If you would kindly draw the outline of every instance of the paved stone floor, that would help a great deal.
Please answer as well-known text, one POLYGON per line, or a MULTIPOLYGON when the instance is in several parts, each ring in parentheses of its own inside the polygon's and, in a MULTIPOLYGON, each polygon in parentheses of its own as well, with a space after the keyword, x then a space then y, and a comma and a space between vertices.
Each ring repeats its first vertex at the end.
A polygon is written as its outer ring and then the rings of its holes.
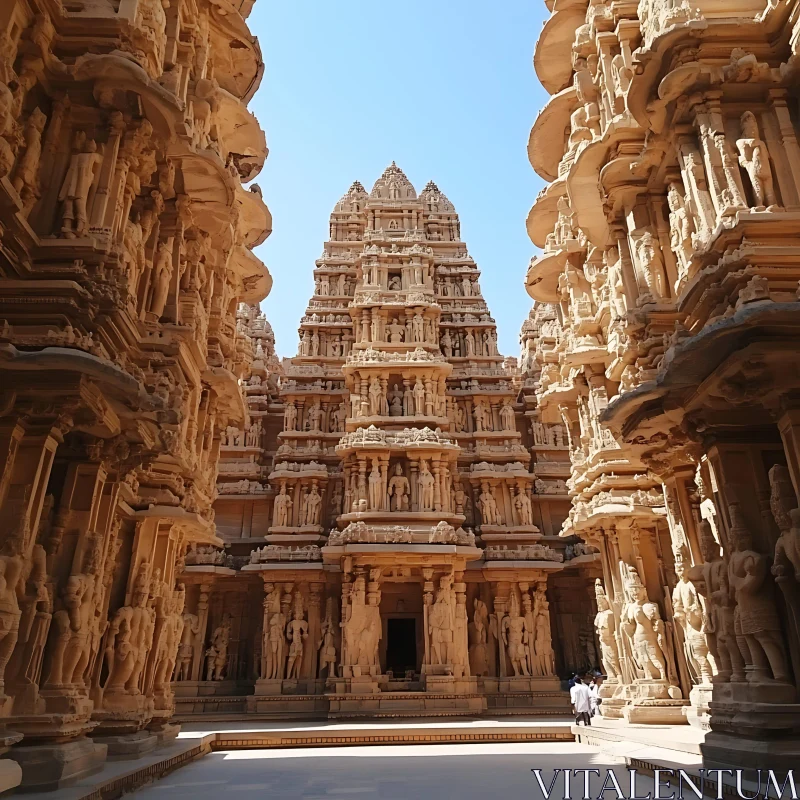
MULTIPOLYGON (((573 743, 389 746, 240 751, 214 753, 135 793, 136 800, 209 800, 256 798, 285 800, 327 798, 362 800, 517 800, 543 797, 531 769, 540 767, 545 786, 549 785, 555 769, 593 768, 601 771, 602 778, 591 777, 591 796, 596 797, 609 767, 609 757, 600 755, 595 748, 573 743)), ((626 795, 629 787, 628 771, 623 764, 612 767, 626 795)), ((652 780, 640 775, 636 784, 640 796, 652 791, 652 780)), ((583 797, 583 776, 572 778, 572 797, 583 797)), ((551 800, 563 798, 563 772, 553 789, 551 800)), ((612 790, 606 797, 617 797, 612 790)))

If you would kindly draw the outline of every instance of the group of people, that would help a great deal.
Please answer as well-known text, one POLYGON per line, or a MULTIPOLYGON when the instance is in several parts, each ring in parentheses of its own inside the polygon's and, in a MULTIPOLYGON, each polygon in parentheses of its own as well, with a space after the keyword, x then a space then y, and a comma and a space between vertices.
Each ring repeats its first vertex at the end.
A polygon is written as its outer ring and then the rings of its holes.
POLYGON ((576 674, 569 681, 570 698, 574 715, 577 724, 582 723, 586 726, 591 726, 591 718, 597 713, 601 700, 599 696, 599 689, 602 684, 604 676, 597 671, 583 676, 576 674))

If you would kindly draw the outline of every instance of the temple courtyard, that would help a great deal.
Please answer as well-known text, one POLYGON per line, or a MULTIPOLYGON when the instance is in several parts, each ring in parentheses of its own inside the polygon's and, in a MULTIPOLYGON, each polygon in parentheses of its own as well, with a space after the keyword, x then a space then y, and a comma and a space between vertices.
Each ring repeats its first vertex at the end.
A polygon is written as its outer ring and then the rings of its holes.
MULTIPOLYGON (((130 795, 147 800, 200 800, 227 796, 283 798, 434 798, 540 798, 552 788, 551 798, 584 797, 584 772, 589 770, 589 795, 618 797, 607 771, 612 770, 625 797, 631 796, 631 771, 636 769, 635 796, 654 795, 653 770, 684 770, 699 786, 703 732, 689 726, 634 725, 595 717, 592 728, 576 730, 570 717, 522 717, 518 718, 445 718, 437 720, 345 722, 326 721, 286 722, 223 721, 186 723, 174 743, 133 760, 109 760, 101 771, 59 791, 59 800, 130 795), (564 770, 572 770, 568 788, 564 782, 564 770), (544 787, 543 792, 533 770, 538 770, 544 787)), ((716 786, 706 784, 706 796, 716 796, 716 786)), ((31 800, 53 797, 46 793, 31 793, 31 800)), ((671 794, 662 778, 662 797, 671 794)), ((694 796, 684 783, 684 795, 694 796)))

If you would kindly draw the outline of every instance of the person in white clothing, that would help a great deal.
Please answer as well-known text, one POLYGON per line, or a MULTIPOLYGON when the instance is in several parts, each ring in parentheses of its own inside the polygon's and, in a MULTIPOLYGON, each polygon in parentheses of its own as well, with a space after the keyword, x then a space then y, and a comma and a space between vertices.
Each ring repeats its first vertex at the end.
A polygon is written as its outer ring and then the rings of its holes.
POLYGON ((576 675, 574 680, 574 684, 570 690, 570 697, 574 715, 576 720, 576 725, 582 723, 586 726, 591 726, 591 696, 589 688, 583 682, 580 677, 576 675))
POLYGON ((597 681, 593 675, 588 682, 588 687, 590 694, 590 716, 593 717, 596 715, 600 701, 598 696, 599 686, 597 681))

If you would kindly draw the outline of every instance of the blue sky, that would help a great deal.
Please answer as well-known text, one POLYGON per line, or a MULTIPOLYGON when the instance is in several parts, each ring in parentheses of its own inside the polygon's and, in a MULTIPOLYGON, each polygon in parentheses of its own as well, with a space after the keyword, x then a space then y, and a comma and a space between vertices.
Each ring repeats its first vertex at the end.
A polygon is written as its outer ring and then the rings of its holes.
POLYGON ((250 106, 266 132, 271 154, 258 180, 274 218, 274 233, 258 251, 273 275, 275 286, 263 306, 274 328, 279 356, 296 354, 297 327, 313 289, 312 270, 328 234, 328 219, 333 206, 356 178, 369 190, 384 168, 394 159, 419 190, 432 178, 455 205, 462 221, 462 235, 482 272, 483 293, 498 324, 500 352, 517 356, 519 328, 532 305, 522 284, 533 247, 525 231, 525 218, 542 183, 527 161, 526 144, 533 120, 547 98, 531 66, 534 44, 547 13, 543 0, 502 0, 492 3, 476 0, 371 0, 258 0, 248 22, 259 38, 266 66, 263 84, 250 106))

